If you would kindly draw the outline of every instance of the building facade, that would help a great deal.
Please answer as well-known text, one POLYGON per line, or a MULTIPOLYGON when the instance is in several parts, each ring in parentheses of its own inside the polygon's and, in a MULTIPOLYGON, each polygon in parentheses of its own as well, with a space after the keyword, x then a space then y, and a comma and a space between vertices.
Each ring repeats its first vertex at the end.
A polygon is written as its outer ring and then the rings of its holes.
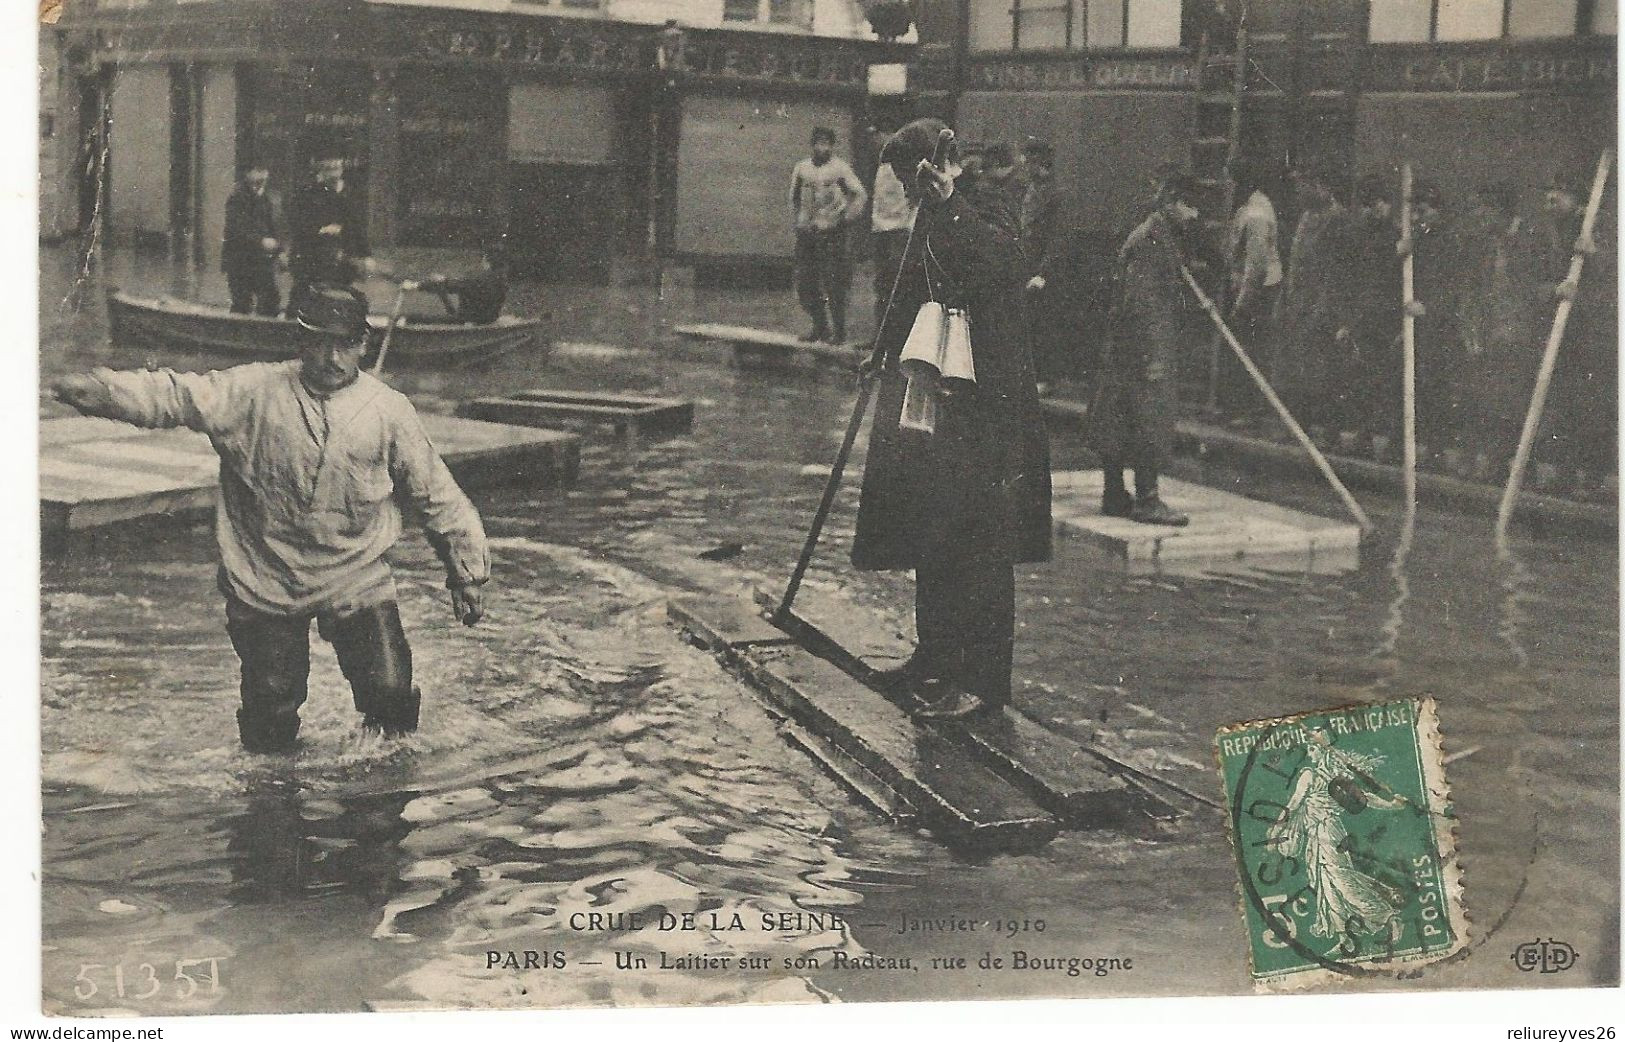
POLYGON ((788 174, 818 124, 860 145, 870 109, 870 66, 905 62, 910 46, 876 39, 855 0, 401 0, 70 0, 57 31, 63 66, 59 117, 74 127, 55 155, 60 182, 72 186, 60 219, 83 230, 98 219, 107 242, 161 244, 204 265, 216 262, 225 198, 241 168, 264 164, 282 192, 298 186, 316 155, 343 155, 365 198, 374 248, 471 249, 504 235, 519 274, 564 280, 607 281, 619 261, 653 254, 696 265, 787 266, 793 250, 787 203, 788 174))
MULTIPOLYGON (((1600 152, 1615 138, 1617 13, 1616 0, 1245 0, 1251 63, 1242 103, 1241 156, 1279 169, 1295 163, 1343 170, 1350 185, 1360 173, 1391 171, 1404 160, 1458 201, 1485 182, 1508 181, 1530 194, 1554 176, 1587 184, 1600 152)), ((1114 241, 1143 214, 1151 173, 1163 162, 1181 162, 1203 172, 1198 139, 1215 140, 1226 128, 1201 125, 1202 102, 1230 91, 1228 78, 1200 74, 1197 65, 1203 34, 1215 38, 1244 5, 1238 0, 920 0, 920 46, 911 81, 921 91, 921 104, 951 117, 968 139, 1019 141, 1030 135, 1051 140, 1057 149, 1057 177, 1081 197, 1086 231, 1114 241)))

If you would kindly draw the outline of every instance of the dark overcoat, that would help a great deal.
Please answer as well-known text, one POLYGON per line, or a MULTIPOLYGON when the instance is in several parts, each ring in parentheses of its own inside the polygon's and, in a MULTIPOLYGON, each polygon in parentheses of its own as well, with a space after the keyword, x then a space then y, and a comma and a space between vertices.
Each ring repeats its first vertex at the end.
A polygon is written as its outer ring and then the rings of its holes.
POLYGON ((291 231, 290 266, 296 276, 319 281, 349 282, 353 273, 345 269, 356 260, 370 255, 366 223, 367 218, 354 187, 346 181, 341 192, 323 184, 312 184, 297 193, 291 203, 288 221, 291 231), (335 237, 320 235, 320 229, 328 225, 338 225, 341 232, 335 237))
POLYGON ((1150 453, 1159 460, 1171 453, 1177 412, 1177 389, 1181 346, 1190 339, 1185 313, 1188 290, 1179 271, 1184 255, 1179 234, 1159 211, 1132 231, 1119 252, 1118 282, 1109 321, 1108 343, 1101 378, 1089 415, 1086 433, 1087 444, 1104 459, 1131 464, 1150 453))
POLYGON ((1014 563, 1049 560, 1051 549, 1051 491, 1048 442, 1039 408, 1022 304, 1025 273, 1013 216, 1006 207, 980 207, 959 190, 945 203, 923 206, 890 315, 881 332, 883 355, 878 400, 862 487, 852 557, 857 569, 906 571, 924 559, 941 560, 965 555, 1014 563), (899 428, 906 381, 898 367, 899 357, 919 306, 931 298, 969 312, 976 384, 943 401, 934 434, 899 428))
POLYGON ((1350 222, 1343 208, 1335 206, 1307 211, 1300 216, 1294 235, 1280 306, 1280 339, 1273 376, 1278 390, 1295 402, 1315 396, 1329 396, 1336 390, 1327 385, 1335 378, 1340 351, 1335 338, 1341 320, 1347 309, 1340 300, 1350 276, 1350 222))
POLYGON ((266 238, 282 239, 282 209, 279 197, 270 190, 256 194, 239 185, 229 196, 226 204, 221 256, 221 270, 228 273, 250 271, 271 264, 275 255, 263 249, 262 241, 266 238))

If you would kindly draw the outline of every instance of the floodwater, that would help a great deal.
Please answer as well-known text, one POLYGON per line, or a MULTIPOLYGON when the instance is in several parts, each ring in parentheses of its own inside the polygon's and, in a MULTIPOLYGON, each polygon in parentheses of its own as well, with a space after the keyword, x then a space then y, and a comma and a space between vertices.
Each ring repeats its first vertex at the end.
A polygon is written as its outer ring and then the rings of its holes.
MULTIPOLYGON (((469 370, 391 374, 425 411, 451 411, 458 397, 536 386, 656 392, 696 401, 694 434, 629 452, 602 437, 585 443, 580 484, 568 491, 478 490, 496 561, 487 621, 470 630, 454 624, 433 553, 414 535, 398 549, 402 609, 425 699, 422 731, 398 744, 362 738, 331 651, 317 641, 301 749, 292 760, 246 755, 235 743, 236 668, 224 631, 208 526, 102 537, 43 568, 44 999, 50 1011, 160 1013, 1243 992, 1249 985, 1234 866, 1220 815, 1201 812, 1138 834, 1068 833, 1035 854, 967 860, 867 812, 780 735, 743 687, 666 623, 668 596, 783 583, 845 422, 853 387, 834 374, 737 370, 722 353, 673 345, 658 330, 676 315, 795 325, 786 294, 675 290, 662 314, 644 292, 522 286, 518 306, 553 308, 571 341, 541 371, 520 357, 469 370), (975 930, 903 931, 905 918, 976 921, 975 930), (909 969, 866 969, 863 955, 912 961, 909 969), (731 542, 743 549, 719 562, 698 555, 731 542), (730 956, 727 967, 696 966, 684 956, 730 956), (1015 970, 1014 953, 1061 962, 1015 970)), ((1053 564, 1020 572, 1017 702, 1060 732, 1093 739, 1146 770, 1204 769, 1219 800, 1211 735, 1223 723, 1430 692, 1439 703, 1474 945, 1468 956, 1391 987, 1569 986, 1618 980, 1618 558, 1612 541, 1521 535, 1509 555, 1495 553, 1489 519, 1424 508, 1409 552, 1398 554, 1396 504, 1366 497, 1380 528, 1358 571, 1328 577, 1281 571, 1128 577, 1064 539, 1053 564), (1567 941, 1583 954, 1575 971, 1555 977, 1519 974, 1508 955, 1536 935, 1567 941)), ((804 595, 826 609, 856 602, 898 633, 909 629, 908 578, 846 570, 857 475, 844 488, 804 595)), ((92 364, 141 365, 106 346, 93 282, 80 310, 67 305, 68 259, 46 254, 42 378, 92 364)), ((1186 461, 1180 474, 1335 516, 1337 501, 1315 485, 1255 479, 1186 461)), ((138 289, 174 288, 166 266, 114 255, 111 276, 138 289)), ((1058 467, 1084 459, 1072 435, 1055 435, 1058 467)), ((202 369, 230 361, 175 355, 161 363, 202 369)))

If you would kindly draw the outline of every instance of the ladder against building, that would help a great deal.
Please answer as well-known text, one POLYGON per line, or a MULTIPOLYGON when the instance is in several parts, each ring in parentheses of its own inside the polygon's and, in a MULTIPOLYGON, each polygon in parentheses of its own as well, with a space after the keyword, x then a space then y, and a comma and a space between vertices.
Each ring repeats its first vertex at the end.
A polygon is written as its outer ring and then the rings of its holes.
MULTIPOLYGON (((1228 287, 1224 286, 1228 229, 1235 206, 1235 185, 1232 174, 1240 153, 1243 101, 1247 85, 1248 55, 1246 2, 1242 2, 1232 35, 1229 31, 1203 32, 1198 48, 1195 109, 1191 153, 1191 170, 1202 190, 1201 206, 1204 244, 1211 259, 1220 262, 1210 284, 1216 299, 1223 300, 1228 287)), ((1216 331, 1211 340, 1207 369, 1206 404, 1210 410, 1216 409, 1218 368, 1223 345, 1216 331)))

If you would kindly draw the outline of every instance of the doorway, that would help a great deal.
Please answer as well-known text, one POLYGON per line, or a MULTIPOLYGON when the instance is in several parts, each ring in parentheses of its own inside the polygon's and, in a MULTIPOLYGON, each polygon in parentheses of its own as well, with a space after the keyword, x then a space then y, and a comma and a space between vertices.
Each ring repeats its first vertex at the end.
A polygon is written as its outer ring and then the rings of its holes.
POLYGON ((613 168, 597 165, 517 163, 510 167, 510 212, 508 232, 509 261, 514 275, 548 282, 609 285, 613 247, 618 220, 614 207, 616 173, 613 168))

